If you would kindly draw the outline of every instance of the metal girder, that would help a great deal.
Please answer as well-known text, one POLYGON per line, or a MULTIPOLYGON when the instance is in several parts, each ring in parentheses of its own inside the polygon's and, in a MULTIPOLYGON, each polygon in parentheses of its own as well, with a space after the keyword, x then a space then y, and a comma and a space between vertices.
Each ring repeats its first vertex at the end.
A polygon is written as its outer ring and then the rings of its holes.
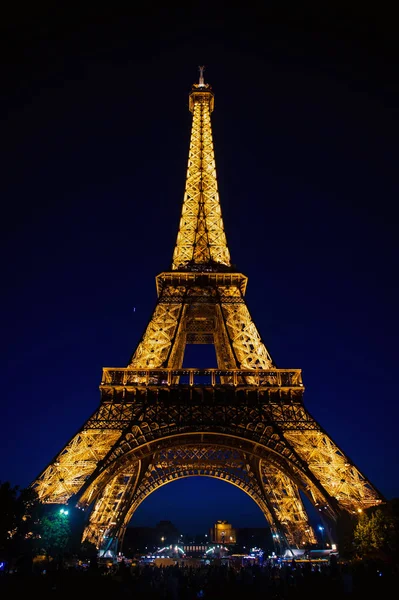
POLYGON ((240 288, 236 285, 216 285, 212 287, 164 287, 151 319, 129 365, 131 369, 168 367, 181 368, 185 349, 190 333, 190 325, 196 318, 198 327, 206 321, 207 342, 214 343, 218 364, 221 368, 262 369, 271 369, 273 365, 272 360, 251 317, 240 288), (176 298, 181 298, 177 303, 176 298))
MULTIPOLYGON (((65 503, 76 497, 80 506, 87 508, 93 501, 95 507, 85 535, 92 539, 98 539, 100 529, 110 530, 110 523, 117 523, 122 530, 126 524, 120 513, 121 505, 116 501, 123 497, 126 506, 126 489, 135 490, 132 485, 140 469, 140 462, 156 452, 161 444, 170 444, 172 439, 183 448, 198 436, 217 446, 224 439, 227 447, 243 450, 262 461, 263 503, 280 502, 272 522, 278 522, 275 529, 285 534, 289 542, 305 541, 308 522, 303 518, 298 493, 300 488, 316 506, 327 511, 324 515, 335 518, 339 507, 352 512, 379 501, 378 493, 325 434, 300 403, 291 401, 288 392, 282 393, 280 402, 270 399, 270 390, 264 387, 256 390, 230 386, 216 386, 212 389, 177 385, 167 388, 152 386, 136 385, 134 401, 105 401, 79 432, 36 481, 35 486, 42 502, 65 503), (293 522, 290 516, 294 506, 297 516, 293 522)), ((276 371, 271 371, 271 380, 276 380, 276 371)))
POLYGON ((293 430, 285 433, 286 439, 290 441, 296 451, 307 464, 312 472, 318 479, 330 496, 335 498, 342 507, 348 511, 354 513, 376 504, 380 495, 366 478, 322 429, 298 432, 293 430))
POLYGON ((90 518, 90 523, 85 532, 85 538, 95 543, 103 539, 109 539, 114 535, 121 541, 122 534, 137 508, 150 494, 164 485, 188 476, 202 476, 215 478, 231 483, 249 495, 262 511, 275 536, 286 540, 286 545, 298 547, 315 541, 315 536, 304 509, 298 490, 289 477, 268 461, 255 459, 237 448, 205 444, 199 445, 180 445, 179 440, 175 440, 175 446, 169 446, 157 451, 147 459, 147 471, 143 473, 139 484, 133 487, 132 482, 136 477, 138 463, 124 464, 104 488, 90 518), (260 480, 253 469, 254 464, 259 465, 260 480))
POLYGON ((218 190, 210 114, 213 106, 213 95, 211 91, 203 90, 200 94, 196 94, 191 104, 193 116, 185 191, 177 240, 173 256, 172 270, 184 269, 189 265, 206 265, 212 263, 231 267, 230 255, 227 245, 222 218, 218 190))
POLYGON ((218 478, 238 486, 258 504, 274 532, 289 546, 300 546, 315 540, 301 496, 305 495, 327 519, 334 520, 341 511, 353 512, 384 501, 383 497, 331 439, 304 407, 302 398, 304 390, 300 369, 277 369, 257 329, 244 300, 247 278, 232 268, 220 209, 210 117, 214 101, 213 91, 201 78, 194 86, 189 98, 193 120, 185 192, 171 271, 159 273, 156 280, 158 300, 147 327, 126 368, 103 368, 100 406, 31 485, 37 490, 41 503, 73 503, 90 512, 84 537, 103 547, 105 543, 113 547, 122 541, 127 524, 136 509, 155 489, 181 477, 199 475, 218 478), (210 343, 215 345, 217 368, 201 369, 182 369, 184 351, 188 343, 210 343))

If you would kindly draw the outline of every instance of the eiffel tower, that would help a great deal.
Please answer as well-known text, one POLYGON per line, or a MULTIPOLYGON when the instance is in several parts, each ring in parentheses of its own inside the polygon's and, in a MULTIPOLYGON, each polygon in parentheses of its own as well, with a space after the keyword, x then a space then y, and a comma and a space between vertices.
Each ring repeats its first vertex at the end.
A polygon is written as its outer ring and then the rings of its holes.
POLYGON ((304 389, 300 369, 282 369, 276 367, 252 319, 244 298, 248 278, 232 266, 226 239, 219 199, 211 124, 214 96, 211 86, 204 82, 204 68, 200 67, 199 83, 194 84, 189 95, 189 109, 193 116, 185 190, 179 227, 171 268, 156 277, 157 304, 143 335, 126 368, 104 368, 100 387, 101 405, 32 483, 42 503, 68 504, 86 511, 83 539, 95 543, 100 552, 120 550, 127 526, 137 508, 153 491, 166 484, 187 476, 206 476, 229 482, 248 494, 264 514, 280 552, 316 542, 316 535, 307 511, 305 498, 319 513, 333 543, 334 524, 341 513, 353 513, 385 501, 383 497, 307 411, 303 402, 304 389), (201 369, 182 368, 186 344, 214 344, 218 368, 201 369))

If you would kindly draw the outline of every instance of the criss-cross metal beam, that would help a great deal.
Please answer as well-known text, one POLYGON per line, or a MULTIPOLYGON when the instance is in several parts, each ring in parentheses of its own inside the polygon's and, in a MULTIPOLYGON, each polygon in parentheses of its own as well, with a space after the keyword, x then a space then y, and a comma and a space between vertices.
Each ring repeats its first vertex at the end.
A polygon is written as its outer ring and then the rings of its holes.
POLYGON ((352 513, 384 501, 383 497, 309 413, 303 403, 304 388, 300 369, 277 369, 245 302, 247 277, 233 268, 227 245, 219 199, 211 123, 214 95, 201 67, 199 84, 194 84, 189 97, 189 106, 193 116, 186 182, 179 228, 170 271, 160 273, 156 279, 158 299, 147 326, 125 368, 103 368, 100 406, 43 470, 32 484, 43 503, 74 503, 90 513, 84 536, 103 548, 105 541, 115 549, 122 541, 125 529, 136 508, 156 489, 179 478, 198 475, 218 478, 236 485, 257 503, 274 532, 289 546, 298 547, 315 539, 302 499, 304 495, 332 522, 341 511, 352 513), (186 344, 214 344, 218 366, 208 369, 182 369, 186 344))

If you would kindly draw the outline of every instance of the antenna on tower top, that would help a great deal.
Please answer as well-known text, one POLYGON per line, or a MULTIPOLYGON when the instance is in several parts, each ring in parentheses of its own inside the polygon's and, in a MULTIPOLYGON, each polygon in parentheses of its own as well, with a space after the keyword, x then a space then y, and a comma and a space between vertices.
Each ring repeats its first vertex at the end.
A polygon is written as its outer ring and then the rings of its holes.
POLYGON ((200 77, 199 78, 199 84, 200 86, 204 86, 204 78, 203 74, 205 69, 205 66, 199 66, 200 77))

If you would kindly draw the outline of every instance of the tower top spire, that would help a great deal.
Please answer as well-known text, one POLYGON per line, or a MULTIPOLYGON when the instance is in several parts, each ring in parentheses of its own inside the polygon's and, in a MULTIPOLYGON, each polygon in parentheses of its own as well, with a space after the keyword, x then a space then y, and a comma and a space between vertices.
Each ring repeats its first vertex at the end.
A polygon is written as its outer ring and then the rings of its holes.
POLYGON ((205 86, 203 72, 204 74, 205 66, 199 66, 199 70, 200 74, 199 79, 199 86, 205 86))
MULTIPOLYGON (((198 67, 199 73, 199 79, 198 83, 193 83, 190 96, 193 101, 201 98, 211 102, 211 113, 213 109, 213 96, 212 89, 209 83, 205 83, 204 79, 204 75, 205 67, 204 65, 198 67), (195 98, 191 96, 194 92, 195 98)), ((192 111, 191 100, 190 102, 190 111, 192 111)))
POLYGON ((211 116, 214 106, 214 95, 209 84, 204 82, 204 66, 199 66, 199 83, 194 83, 189 96, 189 109, 193 116, 186 183, 179 229, 172 264, 172 271, 214 271, 225 272, 233 269, 226 240, 219 198, 213 142, 212 135, 211 116))

